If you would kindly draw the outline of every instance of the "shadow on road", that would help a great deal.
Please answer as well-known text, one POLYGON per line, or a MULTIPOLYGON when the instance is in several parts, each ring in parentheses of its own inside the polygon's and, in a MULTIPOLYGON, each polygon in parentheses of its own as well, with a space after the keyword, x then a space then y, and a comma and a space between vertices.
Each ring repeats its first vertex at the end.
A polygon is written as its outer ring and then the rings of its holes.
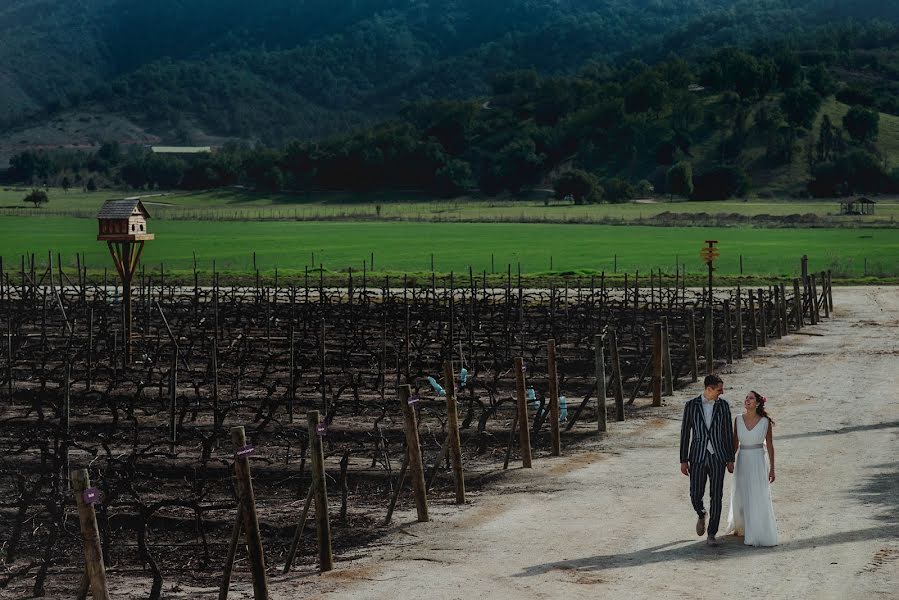
POLYGON ((878 515, 879 519, 896 523, 899 512, 899 461, 890 464, 876 465, 869 468, 877 471, 876 474, 868 476, 856 492, 858 499, 865 503, 880 504, 885 511, 878 515))
POLYGON ((845 427, 838 429, 783 435, 776 436, 777 440, 793 439, 811 437, 823 436, 877 430, 882 429, 899 428, 899 421, 888 422, 864 425, 845 427))
POLYGON ((587 571, 598 571, 617 568, 637 567, 656 563, 696 559, 707 560, 712 557, 717 558, 747 554, 754 556, 775 552, 780 553, 832 545, 879 539, 899 537, 899 524, 836 533, 804 539, 787 540, 777 547, 759 548, 742 545, 742 539, 730 536, 720 538, 723 544, 717 548, 708 548, 704 541, 681 540, 628 553, 595 556, 536 565, 526 568, 514 577, 525 577, 545 574, 554 570, 562 570, 575 569, 587 571))

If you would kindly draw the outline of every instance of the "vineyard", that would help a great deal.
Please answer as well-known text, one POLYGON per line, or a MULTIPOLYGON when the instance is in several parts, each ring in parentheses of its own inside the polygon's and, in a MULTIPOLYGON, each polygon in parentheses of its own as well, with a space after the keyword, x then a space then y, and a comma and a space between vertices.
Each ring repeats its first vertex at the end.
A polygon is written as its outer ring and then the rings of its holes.
MULTIPOLYGON (((411 386, 431 498, 452 497, 453 479, 444 445, 449 430, 445 389, 455 389, 467 487, 482 488, 516 456, 517 358, 522 359, 528 387, 527 429, 537 458, 552 451, 549 378, 557 372, 563 440, 594 434, 606 425, 605 395, 609 395, 609 421, 638 417, 652 407, 635 399, 673 393, 678 386, 832 311, 828 273, 762 289, 693 290, 677 278, 654 273, 612 289, 601 276, 573 281, 570 286, 528 290, 508 271, 504 287, 490 287, 476 277, 432 276, 426 285, 391 279, 375 281, 350 275, 339 289, 310 277, 264 281, 244 287, 166 285, 160 274, 142 275, 133 289, 133 336, 126 361, 122 289, 47 265, 38 270, 33 260, 0 276, 0 515, 0 594, 16 587, 40 596, 48 589, 76 586, 83 572, 82 545, 69 471, 86 467, 103 500, 95 505, 104 562, 110 582, 131 576, 153 578, 140 597, 161 598, 164 584, 191 579, 218 586, 228 554, 238 508, 231 427, 243 426, 254 450, 250 460, 266 566, 281 571, 290 549, 311 480, 307 412, 320 411, 334 549, 338 557, 386 532, 384 521, 407 449, 398 385, 411 386), (444 377, 445 362, 452 361, 453 382, 444 377)), ((297 563, 316 562, 315 527, 307 527, 300 539, 297 563)), ((411 506, 411 492, 399 492, 399 506, 411 506)), ((245 577, 248 566, 238 561, 234 577, 245 577)))

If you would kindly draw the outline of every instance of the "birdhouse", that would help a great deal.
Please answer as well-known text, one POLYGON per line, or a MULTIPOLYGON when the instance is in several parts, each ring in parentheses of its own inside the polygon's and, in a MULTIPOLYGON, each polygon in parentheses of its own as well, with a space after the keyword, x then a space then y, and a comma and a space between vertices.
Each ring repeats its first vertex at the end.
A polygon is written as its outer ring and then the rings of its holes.
POLYGON ((139 198, 127 198, 106 201, 97 215, 99 223, 99 233, 97 237, 97 241, 144 241, 154 239, 154 235, 147 231, 147 220, 151 217, 139 198))

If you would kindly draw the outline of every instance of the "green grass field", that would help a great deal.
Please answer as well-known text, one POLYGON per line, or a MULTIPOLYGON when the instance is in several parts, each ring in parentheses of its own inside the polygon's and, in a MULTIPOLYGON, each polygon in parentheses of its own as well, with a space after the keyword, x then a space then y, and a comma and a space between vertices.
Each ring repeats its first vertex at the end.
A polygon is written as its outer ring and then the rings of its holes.
MULTIPOLYGON (((899 223, 899 198, 880 197, 873 217, 838 217, 839 205, 837 201, 801 201, 751 198, 747 201, 737 200, 717 202, 640 202, 578 206, 553 202, 548 207, 540 199, 504 200, 480 200, 466 199, 443 201, 430 199, 420 194, 405 192, 372 194, 318 193, 310 196, 291 194, 269 194, 229 189, 195 193, 177 192, 156 196, 144 192, 145 203, 150 213, 159 219, 216 220, 313 220, 318 219, 377 220, 376 205, 381 204, 381 219, 386 220, 507 222, 612 222, 620 220, 633 223, 665 212, 722 215, 735 214, 744 216, 810 214, 822 217, 832 216, 828 222, 834 226, 878 223, 884 225, 899 223)), ((93 217, 105 199, 141 194, 141 192, 65 192, 52 188, 47 206, 35 209, 21 202, 25 192, 0 190, 0 216, 62 216, 93 217)))
MULTIPOLYGON (((747 276, 791 276, 796 273, 801 255, 807 253, 813 270, 832 269, 836 275, 861 277, 866 259, 868 274, 889 277, 899 276, 899 232, 893 229, 769 229, 476 223, 332 222, 199 222, 154 220, 150 228, 158 238, 147 244, 143 259, 147 269, 156 272, 162 262, 169 273, 190 273, 195 251, 200 270, 210 270, 214 258, 220 272, 251 273, 254 250, 260 271, 298 274, 314 260, 333 272, 353 268, 360 271, 373 252, 376 273, 430 272, 432 252, 437 272, 467 273, 469 265, 477 272, 504 272, 509 263, 515 272, 519 263, 524 274, 612 272, 617 253, 618 272, 657 269, 673 273, 676 260, 686 267, 688 273, 699 274, 706 268, 697 255, 705 239, 719 239, 721 252, 719 275, 738 276, 741 254, 747 276)), ((21 253, 34 252, 43 263, 48 250, 61 253, 65 265, 73 265, 76 252, 84 252, 89 267, 94 270, 112 265, 105 244, 96 241, 96 221, 85 219, 18 217, 0 217, 0 253, 8 265, 18 266, 21 253)))

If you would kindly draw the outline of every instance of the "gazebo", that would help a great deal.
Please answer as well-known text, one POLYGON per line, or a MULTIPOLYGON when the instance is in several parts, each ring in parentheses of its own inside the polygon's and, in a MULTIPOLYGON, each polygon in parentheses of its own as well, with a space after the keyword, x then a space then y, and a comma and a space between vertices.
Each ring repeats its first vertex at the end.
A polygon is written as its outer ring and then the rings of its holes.
POLYGON ((840 204, 840 215, 874 215, 876 202, 875 201, 865 197, 860 197, 856 199, 841 201, 840 204))

